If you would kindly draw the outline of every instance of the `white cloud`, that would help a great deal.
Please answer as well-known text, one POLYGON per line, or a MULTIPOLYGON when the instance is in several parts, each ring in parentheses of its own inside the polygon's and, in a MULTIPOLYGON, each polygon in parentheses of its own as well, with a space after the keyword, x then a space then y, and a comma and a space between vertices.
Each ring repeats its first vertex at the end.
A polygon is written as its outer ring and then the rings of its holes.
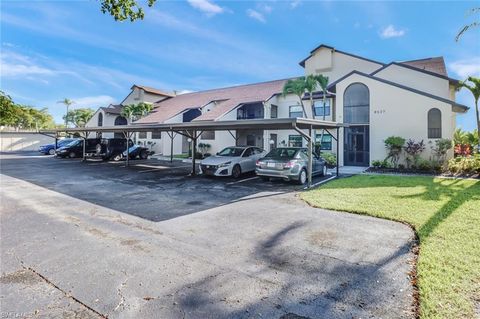
POLYGON ((393 25, 389 25, 383 29, 380 33, 380 37, 384 39, 387 39, 397 37, 401 37, 405 35, 406 33, 406 31, 402 29, 396 29, 393 25))
POLYGON ((293 10, 294 9, 300 5, 301 4, 301 0, 292 0, 294 1, 290 2, 290 6, 293 10))
POLYGON ((28 77, 34 75, 54 75, 55 71, 51 69, 41 66, 37 64, 27 57, 22 55, 7 51, 3 51, 0 60, 0 72, 3 77, 28 77))
POLYGON ((87 107, 92 108, 97 108, 103 106, 107 106, 116 102, 116 101, 113 97, 106 95, 101 95, 97 96, 89 96, 77 98, 71 98, 74 102, 74 108, 83 108, 87 107))
POLYGON ((453 71, 459 78, 463 80, 470 76, 480 77, 480 57, 474 57, 474 58, 455 61, 451 63, 448 65, 449 69, 453 71))
POLYGON ((252 9, 248 9, 247 11, 247 15, 251 18, 263 23, 266 23, 266 20, 263 14, 257 11, 252 9))
POLYGON ((207 14, 208 15, 213 15, 221 13, 223 13, 225 10, 221 7, 213 3, 208 0, 187 0, 190 5, 194 8, 199 10, 207 14))
POLYGON ((270 14, 273 10, 273 8, 269 5, 265 4, 260 7, 262 11, 263 10, 265 13, 270 14))

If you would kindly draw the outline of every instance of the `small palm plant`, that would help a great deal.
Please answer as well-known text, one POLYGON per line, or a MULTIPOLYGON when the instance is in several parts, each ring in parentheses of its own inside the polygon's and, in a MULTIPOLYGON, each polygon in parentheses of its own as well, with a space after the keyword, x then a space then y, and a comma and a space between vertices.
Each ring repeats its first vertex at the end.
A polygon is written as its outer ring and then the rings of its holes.
POLYGON ((64 104, 66 107, 66 112, 64 117, 65 119, 65 127, 68 127, 68 123, 69 115, 68 117, 69 111, 70 106, 74 104, 75 102, 67 98, 62 99, 64 100, 58 101, 57 102, 57 103, 64 104))
POLYGON ((472 77, 474 76, 470 76, 464 81, 460 82, 459 87, 461 88, 465 88, 471 92, 474 97, 475 105, 475 109, 477 128, 477 137, 478 137, 477 144, 477 149, 480 150, 480 145, 478 142, 479 139, 480 141, 480 119, 478 102, 480 98, 480 78, 472 77))
POLYGON ((289 94, 293 94, 297 96, 299 99, 300 105, 301 105, 304 116, 306 117, 306 111, 302 98, 306 90, 306 78, 304 77, 300 77, 295 79, 290 79, 284 84, 282 95, 285 96, 289 94))

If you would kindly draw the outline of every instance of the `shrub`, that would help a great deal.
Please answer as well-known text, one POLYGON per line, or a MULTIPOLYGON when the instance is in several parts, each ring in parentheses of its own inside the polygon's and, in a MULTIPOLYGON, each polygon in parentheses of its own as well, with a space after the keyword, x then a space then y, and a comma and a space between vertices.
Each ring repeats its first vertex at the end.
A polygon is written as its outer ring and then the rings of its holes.
POLYGON ((322 154, 321 152, 321 157, 326 161, 327 165, 327 167, 331 168, 336 167, 336 160, 337 162, 336 154, 329 152, 323 152, 322 154))
POLYGON ((373 161, 372 162, 372 167, 376 168, 377 169, 381 167, 382 163, 383 162, 379 160, 375 160, 373 161))
POLYGON ((397 167, 399 158, 403 147, 405 143, 405 139, 401 137, 395 136, 391 136, 384 140, 384 142, 388 152, 386 160, 390 159, 391 163, 395 168, 397 167))
POLYGON ((427 160, 423 159, 419 159, 417 164, 417 168, 421 171, 432 171, 433 169, 433 165, 432 161, 427 160))
POLYGON ((435 145, 432 148, 433 153, 436 159, 439 163, 443 163, 445 161, 445 157, 448 151, 448 150, 452 148, 452 141, 449 139, 439 139, 435 141, 435 145))
POLYGON ((417 143, 413 139, 409 139, 405 145, 404 150, 407 154, 406 163, 407 161, 407 167, 411 167, 412 162, 414 166, 417 166, 418 161, 420 158, 420 154, 424 151, 425 147, 423 140, 417 143))
POLYGON ((449 160, 447 164, 447 170, 452 173, 456 174, 467 175, 476 174, 480 174, 480 157, 478 154, 477 156, 461 157, 457 157, 449 160))
POLYGON ((372 161, 372 167, 373 167, 377 169, 382 168, 392 168, 392 165, 386 160, 381 161, 379 160, 374 160, 376 161, 372 161))
POLYGON ((211 147, 211 145, 207 143, 200 143, 198 144, 198 148, 200 152, 200 153, 204 154, 208 152, 208 151, 211 147))

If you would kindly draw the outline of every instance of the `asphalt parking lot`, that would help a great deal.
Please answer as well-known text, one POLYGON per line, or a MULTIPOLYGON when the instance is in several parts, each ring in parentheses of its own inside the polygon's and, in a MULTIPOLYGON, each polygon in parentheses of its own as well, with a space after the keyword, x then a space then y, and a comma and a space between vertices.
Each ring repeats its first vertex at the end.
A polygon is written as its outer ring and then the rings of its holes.
POLYGON ((403 224, 362 216, 312 208, 298 199, 297 194, 301 187, 280 181, 264 182, 249 174, 238 180, 186 176, 191 165, 180 162, 171 163, 154 160, 143 161, 127 168, 118 163, 57 159, 29 154, 1 154, 1 251, 0 306, 3 317, 50 318, 347 318, 413 318, 413 290, 409 277, 414 256, 411 250, 414 239, 412 231, 403 224))
MULTIPOLYGON (((280 180, 263 181, 252 173, 243 174, 239 179, 224 177, 189 176, 192 165, 175 159, 172 163, 155 159, 130 161, 131 166, 125 167, 125 162, 104 162, 100 160, 88 160, 84 162, 79 159, 67 159, 55 158, 34 153, 26 153, 11 156, 5 155, 2 161, 2 173, 62 193, 94 203, 153 221, 162 221, 230 203, 250 195, 265 191, 277 193, 293 192, 304 187, 280 180)), ((314 177, 314 184, 323 181, 324 177, 314 177)))

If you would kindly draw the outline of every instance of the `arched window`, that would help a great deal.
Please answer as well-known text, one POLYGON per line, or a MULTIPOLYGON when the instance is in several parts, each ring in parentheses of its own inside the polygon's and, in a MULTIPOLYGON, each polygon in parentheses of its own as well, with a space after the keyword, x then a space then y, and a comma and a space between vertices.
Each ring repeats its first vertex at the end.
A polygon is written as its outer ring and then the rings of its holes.
POLYGON ((428 111, 428 138, 441 138, 442 134, 441 129, 441 112, 438 108, 433 108, 428 111))
POLYGON ((103 114, 101 111, 98 115, 98 124, 99 128, 101 126, 103 126, 103 114))
POLYGON ((361 83, 354 83, 347 87, 344 93, 344 123, 361 124, 369 124, 369 90, 367 86, 361 83))
POLYGON ((114 122, 114 125, 127 125, 127 120, 126 118, 122 116, 118 116, 118 118, 117 116, 114 122))

